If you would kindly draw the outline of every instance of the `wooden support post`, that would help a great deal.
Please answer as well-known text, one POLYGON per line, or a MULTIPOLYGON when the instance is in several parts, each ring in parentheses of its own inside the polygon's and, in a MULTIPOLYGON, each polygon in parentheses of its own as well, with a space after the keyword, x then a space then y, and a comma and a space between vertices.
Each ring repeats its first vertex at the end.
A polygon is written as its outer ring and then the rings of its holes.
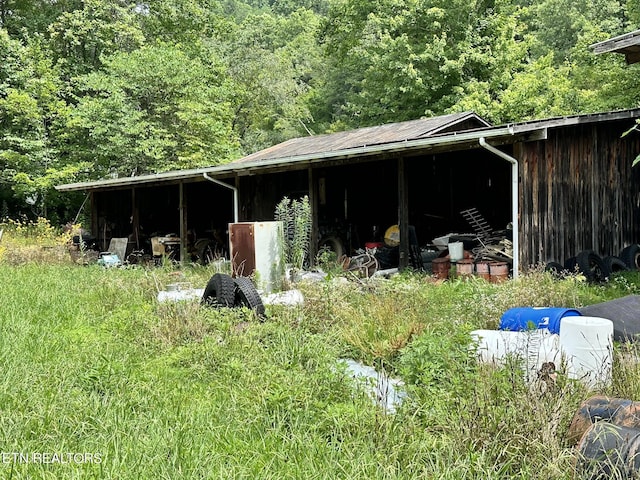
MULTIPOLYGON (((91 221, 91 225, 90 227, 92 236, 97 239, 99 244, 100 235, 100 231, 98 213, 98 195, 94 192, 90 192, 89 195, 90 195, 91 221)), ((98 248, 100 248, 104 251, 107 247, 104 247, 104 240, 103 238, 102 245, 98 245, 98 248)))
POLYGON ((314 266, 318 250, 319 233, 318 222, 318 185, 314 173, 313 168, 309 166, 308 173, 309 201, 311 212, 311 226, 309 250, 310 264, 314 266))
POLYGON ((404 158, 400 158, 397 163, 398 175, 398 224, 400 232, 399 259, 399 270, 405 270, 409 264, 409 245, 408 194, 408 180, 405 169, 406 167, 404 158))
POLYGON ((140 233, 139 216, 139 211, 138 198, 136 194, 136 189, 134 186, 132 189, 132 216, 131 220, 133 237, 132 239, 135 244, 135 248, 138 249, 140 248, 139 231, 140 233))
POLYGON ((234 181, 234 185, 238 193, 238 217, 237 221, 242 222, 246 221, 246 210, 244 204, 241 200, 240 193, 240 177, 236 174, 234 181))
POLYGON ((179 182, 179 209, 180 231, 180 258, 182 264, 186 264, 189 259, 187 233, 187 202, 184 182, 179 182))

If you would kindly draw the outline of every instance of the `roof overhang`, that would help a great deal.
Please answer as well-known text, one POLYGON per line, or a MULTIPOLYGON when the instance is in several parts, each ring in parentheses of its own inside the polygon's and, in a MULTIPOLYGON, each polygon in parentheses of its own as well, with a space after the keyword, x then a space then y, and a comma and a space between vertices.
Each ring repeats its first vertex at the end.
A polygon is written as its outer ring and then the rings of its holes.
POLYGON ((542 140, 547 139, 547 130, 603 122, 634 120, 640 117, 640 109, 627 110, 552 118, 544 120, 537 120, 495 127, 489 127, 465 131, 444 133, 410 140, 376 144, 310 154, 267 159, 252 160, 248 157, 223 165, 137 176, 107 179, 56 186, 58 191, 89 191, 130 188, 138 186, 166 185, 187 182, 205 181, 205 175, 221 180, 242 176, 276 172, 286 170, 298 170, 320 165, 327 166, 403 157, 402 158, 479 148, 479 139, 483 138, 495 146, 542 140))
POLYGON ((374 145, 322 153, 248 162, 234 162, 217 166, 137 176, 116 178, 68 184, 56 186, 57 191, 89 191, 107 189, 114 189, 155 184, 163 184, 198 181, 203 179, 205 174, 218 179, 239 176, 243 176, 287 170, 299 170, 313 165, 336 164, 355 161, 367 161, 394 156, 410 157, 430 153, 438 153, 475 148, 479 148, 479 141, 481 137, 492 141, 496 145, 510 144, 527 141, 546 139, 546 128, 536 128, 518 132, 514 126, 483 129, 473 131, 449 133, 421 139, 374 145))
POLYGON ((627 64, 631 64, 640 62, 640 30, 636 30, 619 36, 613 37, 607 40, 591 45, 591 47, 595 54, 610 53, 615 53, 624 54, 627 64))

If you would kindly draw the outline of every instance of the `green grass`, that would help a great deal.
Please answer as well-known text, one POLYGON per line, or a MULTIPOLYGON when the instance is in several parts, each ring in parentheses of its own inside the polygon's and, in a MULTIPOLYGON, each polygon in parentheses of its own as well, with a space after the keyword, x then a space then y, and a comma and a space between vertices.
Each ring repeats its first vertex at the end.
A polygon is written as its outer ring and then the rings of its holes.
MULTIPOLYGON (((573 307, 640 292, 639 275, 624 275, 604 286, 589 286, 574 278, 557 281, 540 272, 497 286, 481 281, 453 281, 437 285, 418 275, 403 275, 388 281, 364 284, 324 282, 303 287, 306 301, 302 308, 270 307, 263 323, 244 310, 214 310, 191 303, 158 304, 156 292, 179 279, 202 289, 212 272, 205 269, 106 269, 96 266, 47 265, 28 262, 19 267, 0 262, 0 430, 1 454, 87 453, 99 456, 101 462, 26 463, 0 457, 0 478, 30 479, 51 478, 159 479, 230 478, 318 479, 509 478, 569 479, 576 451, 563 440, 576 407, 593 392, 565 379, 543 398, 531 394, 515 368, 481 368, 468 356, 469 330, 495 327, 505 308, 530 304, 573 307), (350 357, 387 369, 406 380, 409 396, 396 415, 386 415, 354 387, 336 359, 350 357)), ((612 385, 603 393, 628 398, 640 396, 640 379, 634 347, 618 348, 612 385)))

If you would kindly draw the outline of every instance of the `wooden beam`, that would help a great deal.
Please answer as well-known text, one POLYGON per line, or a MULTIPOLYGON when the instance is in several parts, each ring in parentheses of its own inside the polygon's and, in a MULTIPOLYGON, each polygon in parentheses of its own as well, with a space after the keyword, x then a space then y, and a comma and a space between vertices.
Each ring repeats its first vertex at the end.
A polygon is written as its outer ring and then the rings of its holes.
POLYGON ((398 179, 398 224, 400 232, 399 261, 399 270, 403 270, 407 268, 409 264, 409 226, 408 213, 409 209, 408 204, 408 179, 406 173, 405 159, 401 157, 397 161, 398 179))
POLYGON ((617 51, 640 45, 640 38, 637 34, 627 37, 629 38, 624 38, 602 42, 593 46, 594 50, 594 53, 598 54, 602 53, 617 52, 617 51))
POLYGON ((135 242, 135 246, 136 250, 140 248, 139 234, 140 232, 139 211, 138 198, 136 194, 136 189, 137 188, 133 187, 131 192, 132 198, 132 216, 131 220, 133 237, 133 241, 135 242))
MULTIPOLYGON (((98 198, 95 192, 90 192, 91 220, 91 233, 98 241, 100 237, 99 225, 98 210, 98 198)), ((97 246, 103 250, 103 251, 107 249, 104 246, 104 238, 101 245, 97 246)))
POLYGON ((179 182, 179 210, 180 232, 180 258, 183 265, 187 263, 189 259, 187 233, 187 203, 186 194, 184 186, 184 182, 179 182))
POLYGON ((234 185, 237 190, 238 194, 238 222, 243 222, 247 220, 246 214, 246 210, 244 204, 242 200, 240 186, 241 182, 239 176, 235 176, 234 185))
POLYGON ((309 256, 310 264, 314 266, 318 250, 319 233, 318 218, 318 183, 314 173, 315 173, 311 166, 308 170, 308 179, 309 201, 311 212, 311 226, 309 250, 309 256))

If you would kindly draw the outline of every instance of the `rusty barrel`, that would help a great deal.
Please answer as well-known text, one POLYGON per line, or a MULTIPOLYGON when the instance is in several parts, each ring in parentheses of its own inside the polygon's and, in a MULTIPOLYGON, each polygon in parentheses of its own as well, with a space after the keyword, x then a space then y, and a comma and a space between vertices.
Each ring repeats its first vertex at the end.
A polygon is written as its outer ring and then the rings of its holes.
POLYGON ((474 269, 474 264, 472 259, 462 259, 457 261, 456 266, 456 272, 458 277, 469 277, 473 275, 474 269))
POLYGON ((493 283, 499 283, 503 282, 507 280, 509 271, 509 267, 507 262, 492 262, 489 264, 490 280, 493 283))
POLYGON ((490 277, 489 262, 488 262, 481 261, 476 263, 475 267, 476 273, 477 276, 484 279, 488 281, 490 281, 490 277))
POLYGON ((640 430, 634 428, 626 427, 606 422, 598 422, 590 426, 581 439, 577 447, 578 451, 575 467, 577 477, 581 479, 598 480, 637 478, 640 471, 640 430))
POLYGON ((598 395, 589 398, 580 405, 571 422, 567 434, 567 441, 573 445, 578 443, 588 429, 594 424, 600 421, 608 422, 614 424, 625 427, 634 428, 640 428, 640 402, 618 398, 614 398, 598 395))
POLYGON ((451 267, 450 260, 444 257, 440 257, 432 259, 432 271, 434 276, 438 279, 447 279, 449 276, 449 272, 451 267))

